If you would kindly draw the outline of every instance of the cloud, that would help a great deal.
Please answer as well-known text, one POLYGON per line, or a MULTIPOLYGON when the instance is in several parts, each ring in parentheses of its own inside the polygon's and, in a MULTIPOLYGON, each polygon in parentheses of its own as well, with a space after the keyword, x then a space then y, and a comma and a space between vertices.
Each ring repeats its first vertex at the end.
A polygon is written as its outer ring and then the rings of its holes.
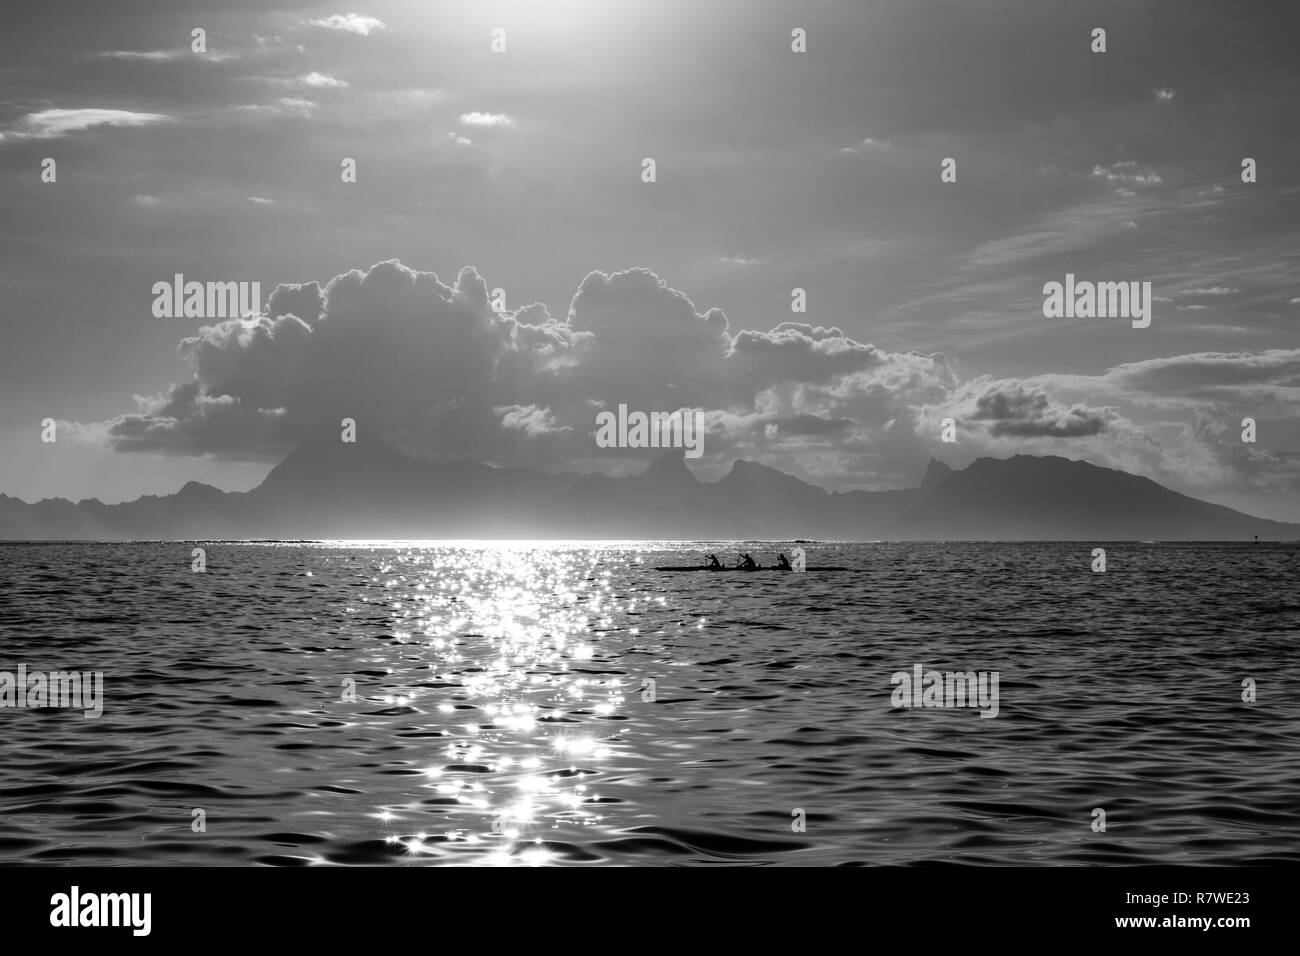
POLYGON ((255 196, 249 196, 247 198, 249 202, 259 205, 272 205, 277 204, 275 200, 267 198, 255 196))
POLYGON ((1120 189, 1159 185, 1163 183, 1161 176, 1154 171, 1141 169, 1135 161, 1122 161, 1107 166, 1095 165, 1090 173, 1092 177, 1102 179, 1120 189))
POLYGON ((363 36, 368 36, 373 32, 388 28, 384 22, 374 17, 366 16, 355 13, 350 13, 345 15, 336 14, 324 18, 305 21, 309 24, 333 30, 353 33, 363 36))
POLYGON ((988 424, 989 433, 994 436, 1069 438, 1095 436, 1106 430, 1108 417, 1106 409, 1092 409, 1080 406, 1065 407, 1053 402, 1044 391, 1028 389, 1022 385, 1010 386, 998 384, 990 387, 976 398, 974 411, 969 415, 969 420, 988 424))
POLYGON ((119 451, 265 461, 279 460, 312 429, 349 417, 415 455, 559 469, 594 463, 613 474, 642 468, 638 453, 594 448, 595 411, 623 404, 646 412, 702 408, 708 437, 700 468, 723 468, 736 458, 755 458, 826 487, 899 486, 915 480, 929 458, 1030 453, 1068 455, 1154 477, 1176 487, 1278 482, 1289 473, 1284 460, 1252 460, 1251 469, 1239 468, 1208 444, 1215 431, 1195 422, 1239 421, 1243 414, 1288 421, 1300 415, 1300 350, 1193 354, 1118 365, 1099 375, 1048 374, 1012 380, 963 379, 941 353, 894 352, 856 340, 838 328, 785 321, 767 330, 733 328, 721 309, 702 309, 647 268, 587 274, 559 319, 541 303, 495 312, 486 280, 472 267, 462 268, 452 284, 391 259, 320 283, 279 284, 268 298, 264 315, 215 323, 182 340, 179 351, 192 376, 109 420, 81 427, 119 451), (945 416, 962 424, 960 448, 938 442, 945 416))
POLYGON ((107 51, 101 55, 109 58, 128 61, 171 62, 191 57, 196 60, 211 63, 222 63, 239 59, 239 55, 234 53, 226 53, 210 52, 199 54, 189 49, 183 49, 138 51, 124 50, 107 51))
POLYGON ((1158 102, 1168 102, 1173 100, 1177 94, 1172 88, 1158 88, 1154 90, 1154 94, 1158 102))
POLYGON ((560 427, 549 409, 541 408, 535 405, 511 405, 495 408, 494 411, 502 415, 501 423, 504 428, 520 430, 533 437, 545 434, 562 432, 571 430, 568 426, 560 427))
POLYGON ((146 208, 152 208, 160 205, 161 201, 159 197, 147 194, 137 194, 132 197, 132 202, 146 208))
POLYGON ((1038 376, 1036 386, 1084 400, 1091 398, 1126 406, 1131 416, 1111 419, 1107 435, 1115 441, 1094 451, 1098 462, 1144 474, 1171 486, 1191 491, 1300 490, 1300 455, 1270 448, 1266 441, 1247 447, 1239 440, 1242 417, 1287 422, 1300 418, 1300 348, 1256 351, 1190 353, 1123 364, 1096 376, 1038 376), (1140 429, 1130 419, 1137 416, 1154 424, 1140 429))
MULTIPOLYGON (((1049 213, 1016 234, 1002 238, 985 240, 963 258, 963 271, 1009 268, 1034 260, 1106 245, 1131 229, 1126 224, 1135 212, 1144 212, 1154 204, 1116 181, 1116 190, 1106 196, 1083 201, 1049 213)), ((1109 172, 1103 167, 1095 167, 1093 176, 1109 180, 1109 172)))
POLYGON ((133 51, 123 50, 105 52, 102 56, 126 60, 138 60, 161 61, 177 59, 183 55, 185 51, 172 50, 133 51))
POLYGON ((307 117, 311 116, 320 105, 315 101, 299 97, 282 97, 271 103, 243 105, 238 109, 259 113, 267 113, 279 115, 293 115, 307 117))
POLYGON ((1111 369, 1098 379, 1099 385, 1112 391, 1118 389, 1133 397, 1167 408, 1213 405, 1233 407, 1281 417, 1300 417, 1300 349, 1270 349, 1256 352, 1200 352, 1123 364, 1111 369))
MULTIPOLYGON (((351 415, 394 438, 438 435, 437 422, 458 433, 463 451, 491 452, 477 437, 499 431, 499 407, 530 404, 518 399, 524 390, 538 390, 582 337, 550 319, 539 306, 500 316, 489 307, 486 285, 473 269, 462 270, 454 286, 443 285, 433 273, 413 271, 393 261, 339 275, 325 285, 279 285, 268 299, 266 315, 209 325, 180 343, 179 353, 193 368, 193 379, 140 402, 136 411, 111 421, 108 433, 111 444, 120 451, 210 455, 257 460, 279 457, 317 423, 351 415)), ((535 432, 543 419, 526 419, 535 432)))
POLYGON ((299 82, 309 87, 335 89, 351 87, 349 83, 329 75, 314 71, 297 78, 299 82))
POLYGON ((812 435, 821 436, 847 432, 856 424, 852 419, 844 418, 832 419, 810 414, 781 418, 775 421, 764 423, 763 429, 765 438, 774 438, 781 433, 788 435, 812 435))
POLYGON ((122 127, 138 127, 166 121, 172 117, 161 114, 105 109, 51 109, 29 114, 21 120, 19 126, 8 131, 7 135, 17 138, 47 139, 59 137, 101 126, 122 127))
POLYGON ((856 145, 849 147, 845 147, 840 150, 841 153, 856 154, 862 154, 870 152, 880 152, 892 150, 894 147, 893 143, 887 140, 881 140, 870 138, 866 138, 856 145))
POLYGON ((1193 288, 1184 290, 1179 294, 1191 296, 1224 296, 1237 294, 1242 290, 1238 289, 1219 286, 1213 287, 1193 288))
POLYGON ((512 127, 516 125, 515 119, 505 114, 480 112, 468 112, 460 115, 459 120, 464 125, 490 127, 512 127))
MULTIPOLYGON (((796 456, 814 445, 828 452, 838 438, 900 417, 899 404, 929 396, 936 369, 946 375, 943 360, 912 354, 895 355, 854 340, 838 329, 784 322, 769 331, 731 330, 721 309, 698 310, 686 296, 646 269, 586 275, 559 321, 538 303, 499 313, 491 308, 486 281, 472 268, 462 269, 452 285, 392 260, 336 276, 326 284, 279 285, 268 298, 265 315, 216 323, 181 341, 179 351, 194 375, 102 425, 116 450, 268 461, 282 456, 318 423, 353 417, 414 453, 549 466, 593 456, 594 409, 624 404, 649 411, 690 407, 710 410, 719 455, 750 446, 764 422, 780 422, 796 456)), ((852 463, 825 460, 826 471, 849 475, 852 463)))

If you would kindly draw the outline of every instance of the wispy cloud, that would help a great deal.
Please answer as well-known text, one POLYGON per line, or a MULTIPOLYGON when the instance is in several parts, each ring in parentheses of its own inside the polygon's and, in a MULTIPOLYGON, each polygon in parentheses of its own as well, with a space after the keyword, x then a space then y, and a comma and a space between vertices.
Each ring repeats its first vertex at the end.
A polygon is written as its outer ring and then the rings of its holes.
POLYGON ((268 113, 310 116, 320 105, 314 101, 297 97, 282 97, 272 103, 264 104, 252 104, 239 107, 241 110, 268 113))
POLYGON ((839 152, 849 154, 859 154, 892 150, 894 148, 893 143, 887 140, 882 140, 870 138, 866 138, 856 145, 842 148, 839 152))
POLYGON ((163 50, 141 51, 118 50, 105 52, 103 56, 117 59, 130 60, 140 60, 161 61, 177 59, 182 55, 182 51, 176 50, 163 50))
POLYGON ((1140 168, 1135 160, 1116 162, 1108 166, 1095 165, 1091 173, 1091 177, 1101 179, 1115 187, 1122 195, 1133 195, 1132 188, 1161 185, 1164 179, 1154 170, 1140 168))
POLYGON ((1055 254, 1089 248, 1108 240, 1129 228, 1125 223, 1134 221, 1121 215, 1142 211, 1130 195, 1119 199, 1108 197, 1103 201, 1096 200, 1078 203, 1048 215, 1020 234, 981 243, 964 259, 966 268, 1005 267, 1055 254))
POLYGON ((219 63, 240 59, 237 53, 221 52, 194 53, 188 49, 176 49, 174 50, 152 50, 144 51, 122 50, 108 51, 102 54, 105 57, 121 60, 162 62, 175 61, 185 58, 190 58, 211 63, 219 63))
POLYGON ((51 109, 29 114, 22 119, 17 127, 8 131, 7 135, 16 138, 49 139, 87 130, 98 126, 137 127, 170 120, 168 115, 119 110, 93 109, 51 109))

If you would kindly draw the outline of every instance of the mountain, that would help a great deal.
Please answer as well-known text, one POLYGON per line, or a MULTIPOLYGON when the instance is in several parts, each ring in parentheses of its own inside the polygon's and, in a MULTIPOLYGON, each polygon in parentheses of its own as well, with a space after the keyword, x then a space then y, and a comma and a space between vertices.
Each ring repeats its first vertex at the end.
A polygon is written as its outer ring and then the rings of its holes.
POLYGON ((830 492, 772 468, 740 459, 719 482, 700 483, 679 451, 665 452, 638 475, 618 479, 600 475, 554 475, 521 468, 499 468, 473 461, 433 462, 414 459, 375 437, 342 444, 334 431, 304 440, 250 492, 230 493, 192 481, 170 496, 147 496, 118 505, 50 499, 31 504, 0 494, 0 540, 290 538, 689 539, 954 540, 1251 540, 1300 540, 1300 525, 1268 521, 1175 493, 1147 479, 1059 457, 982 458, 960 471, 931 460, 918 487, 885 491, 830 492))
POLYGON ((919 489, 927 494, 932 491, 952 473, 952 469, 947 465, 935 459, 930 459, 919 489))
POLYGON ((1271 540, 1300 538, 1300 525, 1281 523, 1253 517, 1171 491, 1148 479, 1070 459, 1019 455, 1004 460, 983 458, 943 478, 924 499, 888 527, 886 535, 893 538, 975 540, 1248 540, 1254 535, 1271 540))

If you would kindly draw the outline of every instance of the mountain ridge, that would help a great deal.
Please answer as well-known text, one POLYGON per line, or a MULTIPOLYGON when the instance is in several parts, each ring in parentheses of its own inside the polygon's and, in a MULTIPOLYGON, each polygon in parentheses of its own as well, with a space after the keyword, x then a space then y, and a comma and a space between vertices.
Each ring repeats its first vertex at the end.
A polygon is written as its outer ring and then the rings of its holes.
POLYGON ((46 499, 30 504, 0 493, 0 540, 435 538, 947 540, 1249 540, 1254 534, 1267 539, 1300 540, 1300 525, 1258 518, 1170 490, 1150 479, 1060 456, 1017 455, 1002 459, 981 458, 958 470, 931 458, 919 486, 892 490, 832 492, 760 463, 738 458, 722 479, 699 482, 679 449, 661 454, 636 475, 616 479, 600 474, 550 474, 523 468, 499 468, 475 461, 433 462, 410 457, 380 438, 343 444, 336 434, 305 440, 272 469, 260 485, 247 492, 226 492, 197 481, 186 482, 176 493, 109 505, 95 500, 46 499))

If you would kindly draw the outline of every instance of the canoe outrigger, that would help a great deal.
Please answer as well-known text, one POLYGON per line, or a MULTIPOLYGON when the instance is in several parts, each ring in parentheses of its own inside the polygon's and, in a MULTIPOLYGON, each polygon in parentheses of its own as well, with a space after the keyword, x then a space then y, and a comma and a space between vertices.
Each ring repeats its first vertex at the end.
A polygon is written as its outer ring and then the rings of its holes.
MULTIPOLYGON (((740 553, 736 564, 730 567, 722 565, 715 555, 709 554, 707 563, 693 566, 657 566, 653 570, 673 572, 691 572, 704 571, 717 573, 722 572, 756 572, 761 571, 790 572, 794 570, 784 554, 779 554, 777 565, 763 566, 759 564, 747 553, 740 553)), ((843 567, 822 567, 808 570, 830 571, 849 570, 843 567)), ((796 558, 800 557, 800 549, 796 549, 796 558)))

